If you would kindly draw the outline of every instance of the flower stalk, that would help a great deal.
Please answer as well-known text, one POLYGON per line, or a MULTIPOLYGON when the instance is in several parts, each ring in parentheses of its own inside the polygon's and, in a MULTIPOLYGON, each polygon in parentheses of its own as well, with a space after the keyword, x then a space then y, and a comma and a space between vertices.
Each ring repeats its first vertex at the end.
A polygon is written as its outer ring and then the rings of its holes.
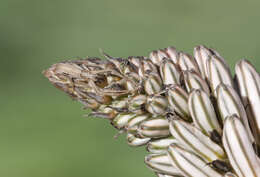
POLYGON ((53 65, 43 73, 53 85, 84 105, 84 107, 92 111, 91 115, 109 120, 112 126, 122 132, 126 132, 128 144, 133 147, 144 146, 150 154, 145 157, 145 163, 159 177, 223 177, 260 177, 260 108, 260 75, 248 60, 242 60, 236 64, 234 78, 227 64, 223 57, 213 49, 201 45, 194 48, 194 57, 183 52, 178 52, 175 47, 169 47, 151 52, 149 57, 128 57, 127 59, 115 58, 103 53, 106 59, 90 58, 61 62, 53 65))

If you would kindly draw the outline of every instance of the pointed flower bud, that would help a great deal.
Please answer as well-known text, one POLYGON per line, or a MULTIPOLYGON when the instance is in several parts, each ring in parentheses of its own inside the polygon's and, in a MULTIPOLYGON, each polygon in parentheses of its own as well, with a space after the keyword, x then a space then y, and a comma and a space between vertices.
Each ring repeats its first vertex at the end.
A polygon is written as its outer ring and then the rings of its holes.
POLYGON ((232 76, 230 70, 222 60, 216 56, 213 56, 207 60, 207 78, 209 82, 209 84, 211 88, 212 93, 215 94, 215 91, 218 85, 222 83, 229 86, 233 87, 233 81, 232 76))
POLYGON ((223 134, 222 133, 221 127, 218 121, 217 117, 215 113, 214 106, 213 106, 209 97, 204 91, 200 90, 194 90, 189 96, 189 102, 188 100, 189 110, 192 116, 193 121, 196 127, 200 129, 204 134, 210 136, 212 131, 216 130, 219 134, 223 134))
POLYGON ((134 112, 138 112, 143 110, 140 110, 144 108, 142 107, 146 104, 147 100, 147 96, 143 94, 138 94, 140 95, 133 96, 133 97, 129 102, 129 110, 134 112))
POLYGON ((178 115, 185 120, 191 120, 191 119, 188 107, 188 95, 185 90, 178 86, 173 86, 175 87, 172 87, 168 90, 167 95, 168 100, 170 107, 170 109, 174 110, 178 115))
POLYGON ((247 132, 245 128, 242 123, 236 115, 235 115, 228 117, 225 119, 223 132, 223 143, 225 150, 226 151, 230 162, 235 171, 238 175, 240 177, 260 177, 260 164, 259 160, 254 151, 247 132))
POLYGON ((119 114, 111 121, 113 122, 111 122, 114 127, 118 129, 121 129, 125 127, 130 119, 136 116, 136 114, 122 113, 120 114, 119 114))
POLYGON ((158 70, 156 65, 154 64, 153 63, 150 59, 144 59, 143 57, 142 61, 142 65, 140 66, 139 67, 139 75, 144 78, 146 76, 150 74, 150 73, 157 74, 158 74, 158 70))
POLYGON ((240 94, 241 96, 248 115, 250 115, 249 122, 250 120, 250 125, 252 129, 253 134, 258 145, 260 145, 260 111, 259 107, 260 103, 260 78, 259 74, 256 70, 251 63, 245 60, 242 60, 236 64, 235 70, 239 88, 240 94))
POLYGON ((192 56, 188 54, 181 52, 179 54, 178 64, 180 67, 182 71, 191 70, 197 72, 195 73, 200 73, 199 69, 196 62, 192 56))
POLYGON ((211 162, 218 159, 225 159, 226 157, 224 150, 217 144, 212 141, 209 137, 205 135, 197 128, 183 121, 179 120, 174 120, 170 122, 170 131, 173 137, 174 137, 183 145, 187 148, 191 150, 195 153, 199 155, 204 159, 209 162, 211 162))
POLYGON ((169 48, 165 48, 165 50, 169 57, 173 62, 174 63, 176 64, 178 60, 178 53, 175 47, 167 47, 169 48))
POLYGON ((246 112, 242 103, 239 96, 233 88, 229 86, 222 84, 221 84, 217 87, 216 91, 217 95, 217 103, 219 112, 222 119, 222 121, 224 121, 226 117, 236 114, 240 118, 247 130, 248 135, 249 135, 252 142, 253 142, 253 138, 249 124, 246 112))
POLYGON ((144 87, 145 91, 148 95, 152 95, 157 93, 161 91, 162 89, 162 83, 160 77, 159 77, 156 75, 153 74, 149 76, 148 77, 144 82, 144 87))
POLYGON ((185 86, 188 92, 190 92, 195 89, 201 89, 207 93, 209 95, 210 95, 210 91, 206 81, 203 79, 202 78, 200 75, 193 71, 184 71, 183 75, 185 86))
POLYGON ((134 135, 130 133, 128 133, 127 136, 127 141, 128 145, 135 147, 140 146, 142 146, 148 143, 151 139, 149 138, 138 138, 134 135))
POLYGON ((171 137, 166 138, 161 139, 157 140, 151 141, 147 144, 147 150, 152 153, 158 153, 156 154, 162 153, 166 153, 168 148, 170 144, 174 143, 178 143, 178 142, 175 138, 171 137))
POLYGON ((167 155, 168 154, 151 154, 145 157, 145 161, 146 165, 154 171, 156 172, 165 174, 170 175, 181 175, 180 171, 170 163, 169 159, 167 155))
POLYGON ((156 118, 150 119, 141 123, 138 128, 138 135, 141 137, 157 138, 161 137, 165 137, 169 136, 170 132, 169 131, 169 124, 168 120, 162 117, 158 117, 156 118))
POLYGON ((165 114, 166 110, 168 106, 168 102, 166 98, 163 96, 151 96, 153 97, 148 97, 146 106, 146 110, 150 113, 154 115, 161 115, 165 114))
POLYGON ((180 84, 180 70, 177 65, 175 65, 172 61, 168 59, 164 59, 164 61, 163 59, 160 65, 160 72, 164 85, 169 85, 180 84))
POLYGON ((166 59, 167 57, 163 52, 153 51, 150 53, 150 57, 149 57, 151 60, 155 65, 159 65, 159 64, 165 56, 166 59))
POLYGON ((194 56, 198 65, 202 78, 204 79, 206 78, 207 66, 206 64, 208 59, 210 58, 212 54, 210 50, 204 46, 201 45, 194 48, 194 56))
POLYGON ((164 49, 159 49, 158 51, 157 49, 159 59, 162 61, 164 58, 169 58, 169 56, 164 49))
POLYGON ((169 147, 168 152, 168 156, 173 166, 175 166, 180 170, 182 175, 192 177, 192 176, 207 177, 222 177, 222 175, 213 169, 208 165, 207 166, 207 162, 205 161, 197 155, 192 152, 187 150, 180 146, 176 144, 171 144, 169 147))
POLYGON ((125 128, 127 131, 128 132, 133 134, 137 134, 137 130, 140 123, 150 118, 151 115, 147 114, 140 114, 142 115, 137 115, 129 119, 128 122, 125 126, 125 128))

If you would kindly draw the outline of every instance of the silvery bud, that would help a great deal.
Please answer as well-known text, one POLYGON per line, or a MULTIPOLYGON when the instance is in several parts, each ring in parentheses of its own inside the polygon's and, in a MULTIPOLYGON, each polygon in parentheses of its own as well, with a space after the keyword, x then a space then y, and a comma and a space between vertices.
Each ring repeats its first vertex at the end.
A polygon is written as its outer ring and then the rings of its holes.
POLYGON ((169 47, 164 49, 165 51, 168 55, 171 60, 176 64, 178 60, 178 52, 177 52, 175 47, 169 47))
POLYGON ((184 176, 193 177, 191 176, 206 177, 222 177, 222 175, 216 171, 208 165, 207 166, 207 161, 205 161, 197 155, 194 153, 176 144, 171 144, 169 147, 168 152, 168 156, 173 166, 175 166, 180 170, 182 175, 184 176))
POLYGON ((165 86, 166 85, 172 85, 176 84, 176 85, 180 84, 180 70, 177 65, 173 63, 170 59, 163 59, 161 63, 160 64, 160 73, 162 80, 165 86))
POLYGON ((127 136, 127 141, 128 145, 136 147, 138 146, 142 146, 148 143, 151 139, 149 138, 138 138, 134 135, 130 133, 128 133, 127 136))
POLYGON ((194 50, 194 56, 198 65, 202 78, 204 79, 206 78, 207 66, 206 64, 208 59, 211 58, 212 54, 212 53, 209 49, 202 45, 195 47, 194 50))
POLYGON ((159 76, 152 74, 150 75, 149 75, 147 79, 144 82, 144 87, 145 91, 148 95, 152 95, 157 93, 161 91, 163 87, 162 84, 162 82, 159 76))
POLYGON ((207 60, 206 65, 207 63, 207 73, 206 75, 209 82, 210 87, 213 94, 215 95, 215 91, 218 85, 222 83, 223 84, 233 87, 233 81, 231 73, 229 68, 228 67, 221 59, 214 55, 215 56, 213 56, 207 60))
POLYGON ((188 54, 181 52, 179 54, 178 64, 180 67, 182 71, 191 70, 197 73, 200 73, 198 66, 196 62, 192 56, 188 54))
POLYGON ((133 96, 133 97, 129 102, 129 110, 135 112, 142 112, 142 110, 147 101, 147 96, 143 94, 138 94, 140 95, 133 96))
POLYGON ((170 131, 173 137, 174 137, 186 148, 191 150, 195 153, 202 157, 205 161, 210 162, 211 162, 218 159, 225 159, 226 157, 224 150, 217 144, 212 141, 209 137, 205 135, 196 127, 181 120, 172 120, 170 123, 170 131))
POLYGON ((142 115, 137 115, 129 119, 127 124, 125 126, 125 130, 126 128, 127 132, 134 134, 137 134, 137 130, 140 123, 150 118, 152 116, 148 114, 140 114, 142 115))
POLYGON ((151 73, 155 73, 156 75, 158 70, 156 65, 154 64, 153 63, 150 59, 146 59, 144 57, 142 60, 142 65, 138 67, 140 68, 139 71, 139 75, 142 75, 140 76, 144 75, 143 76, 143 77, 150 74, 151 73), (143 74, 141 74, 142 72, 143 74))
POLYGON ((222 121, 224 121, 226 117, 231 116, 235 114, 236 115, 240 118, 247 130, 248 135, 249 135, 252 142, 253 142, 253 138, 249 124, 246 112, 238 94, 236 92, 232 87, 222 84, 221 84, 217 87, 216 91, 217 97, 217 103, 219 112, 222 119, 222 121))
POLYGON ((169 159, 167 155, 167 154, 163 153, 165 154, 151 154, 145 157, 145 161, 146 165, 154 171, 156 172, 165 174, 170 175, 181 175, 180 171, 174 166, 171 164, 169 159))
POLYGON ((124 128, 127 124, 130 119, 136 116, 136 114, 122 113, 120 114, 119 114, 113 119, 111 123, 115 128, 120 129, 124 128))
POLYGON ((259 74, 250 62, 246 60, 242 60, 236 64, 235 71, 238 83, 240 94, 242 98, 243 103, 246 108, 247 113, 250 117, 249 119, 253 134, 258 145, 260 145, 260 111, 259 107, 260 103, 260 78, 259 74))
POLYGON ((162 137, 166 137, 170 135, 169 128, 169 124, 168 120, 163 117, 158 117, 156 118, 150 119, 141 123, 139 126, 137 131, 139 136, 141 137, 158 138, 162 137))
POLYGON ((260 163, 259 159, 255 153, 250 140, 247 132, 244 126, 237 116, 233 115, 226 118, 224 123, 223 136, 223 143, 224 147, 229 159, 230 163, 238 176, 241 177, 260 177, 260 163))
POLYGON ((189 102, 188 100, 189 110, 192 116, 193 121, 196 127, 200 129, 204 134, 210 136, 212 131, 216 130, 219 134, 223 134, 222 133, 221 127, 219 123, 213 106, 209 97, 204 91, 200 90, 194 90, 189 96, 189 102))
POLYGON ((165 114, 166 110, 168 106, 168 102, 166 98, 163 96, 151 96, 149 97, 148 97, 146 106, 146 110, 150 113, 154 115, 161 115, 165 114))
POLYGON ((188 106, 188 95, 184 89, 183 89, 179 86, 176 86, 172 87, 168 90, 167 95, 168 101, 170 106, 168 107, 171 109, 175 111, 178 115, 185 120, 191 120, 191 119, 188 106))
POLYGON ((200 75, 194 71, 184 71, 183 76, 184 81, 185 85, 186 88, 188 92, 190 92, 195 89, 201 89, 207 93, 209 95, 210 95, 210 91, 206 81, 200 76, 202 75, 200 75))
POLYGON ((160 65, 159 64, 163 59, 164 58, 168 58, 167 54, 162 50, 158 50, 156 51, 152 51, 150 54, 150 58, 152 62, 156 65, 160 65))
POLYGON ((157 140, 150 141, 147 145, 147 150, 152 153, 166 153, 168 148, 170 144, 174 143, 178 143, 178 141, 173 137, 167 137, 169 138, 165 138, 157 140))

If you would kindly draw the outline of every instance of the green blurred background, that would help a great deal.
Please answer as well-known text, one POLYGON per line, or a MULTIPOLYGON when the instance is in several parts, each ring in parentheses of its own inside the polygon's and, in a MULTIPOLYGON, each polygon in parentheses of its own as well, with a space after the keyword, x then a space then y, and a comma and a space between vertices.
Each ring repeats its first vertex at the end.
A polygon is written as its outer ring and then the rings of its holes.
POLYGON ((250 59, 260 70, 260 40, 259 36, 260 28, 260 1, 216 0, 122 0, 76 0, 72 1, 60 0, 0 0, 0 7, 0 108, 0 177, 97 177, 101 176, 112 177, 150 177, 154 175, 142 164, 145 152, 142 148, 131 148, 126 145, 125 136, 121 136, 116 140, 112 137, 117 133, 105 120, 89 119, 83 117, 87 112, 82 110, 80 104, 73 101, 55 88, 42 76, 41 72, 52 64, 59 61, 78 57, 93 56, 100 56, 98 49, 102 48, 112 56, 147 55, 151 50, 174 45, 177 49, 186 51, 191 53, 194 46, 202 44, 215 48, 226 58, 232 68, 237 60, 245 57, 250 59))

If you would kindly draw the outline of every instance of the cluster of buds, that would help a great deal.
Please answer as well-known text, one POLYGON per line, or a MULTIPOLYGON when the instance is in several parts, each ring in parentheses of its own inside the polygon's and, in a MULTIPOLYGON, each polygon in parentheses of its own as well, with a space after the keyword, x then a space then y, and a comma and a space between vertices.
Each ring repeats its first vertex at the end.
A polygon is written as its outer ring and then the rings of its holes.
POLYGON ((103 53, 106 59, 95 58, 67 61, 55 64, 43 73, 53 85, 70 95, 74 99, 81 102, 86 109, 91 109, 91 116, 107 119, 116 129, 127 134, 127 143, 131 146, 146 146, 147 151, 151 153, 145 157, 145 164, 160 177, 184 176, 189 177, 260 177, 260 108, 260 76, 250 62, 246 60, 242 60, 237 63, 235 69, 235 77, 233 77, 229 68, 223 57, 213 49, 201 45, 194 48, 194 57, 183 52, 179 52, 173 47, 157 50, 150 53, 149 57, 141 57, 115 58, 103 53))

